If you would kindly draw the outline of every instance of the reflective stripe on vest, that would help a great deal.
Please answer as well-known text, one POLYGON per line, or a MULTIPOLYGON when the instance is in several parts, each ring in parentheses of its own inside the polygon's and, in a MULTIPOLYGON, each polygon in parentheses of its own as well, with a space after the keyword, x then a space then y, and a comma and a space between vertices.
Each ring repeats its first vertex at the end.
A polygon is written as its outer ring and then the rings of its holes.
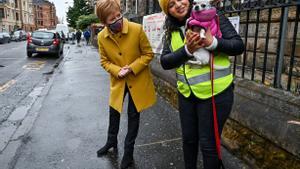
MULTIPOLYGON (((197 75, 199 76, 193 77, 188 79, 188 83, 186 82, 185 77, 184 75, 177 74, 177 79, 180 81, 190 85, 194 85, 202 82, 210 81, 210 74, 208 73, 204 73, 206 74, 197 75)), ((214 78, 217 79, 231 74, 231 69, 230 67, 222 70, 214 70, 214 78)))
MULTIPOLYGON (((211 92, 210 69, 209 65, 202 66, 197 68, 197 66, 191 66, 185 64, 176 69, 177 79, 177 88, 180 93, 186 97, 189 97, 192 92, 197 97, 201 99, 206 99, 212 96, 211 92)), ((214 95, 218 94, 227 88, 231 84, 233 80, 233 76, 231 72, 230 63, 228 56, 222 53, 214 57, 214 63, 219 67, 224 67, 224 69, 218 70, 214 70, 214 83, 216 84, 214 87, 214 95)), ((184 42, 181 37, 179 31, 174 31, 176 32, 172 32, 171 43, 171 51, 175 51, 180 48, 184 46, 184 42)))

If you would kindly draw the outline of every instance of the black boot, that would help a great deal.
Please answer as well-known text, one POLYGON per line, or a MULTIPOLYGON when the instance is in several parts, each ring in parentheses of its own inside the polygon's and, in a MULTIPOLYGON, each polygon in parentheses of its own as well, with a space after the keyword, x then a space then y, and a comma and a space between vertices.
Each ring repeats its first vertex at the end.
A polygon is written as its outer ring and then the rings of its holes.
POLYGON ((99 157, 103 155, 107 154, 107 153, 109 149, 114 148, 114 150, 117 150, 117 144, 118 146, 117 140, 118 130, 119 132, 120 115, 117 111, 110 107, 109 125, 108 132, 108 138, 106 143, 102 148, 97 151, 97 156, 99 157))
POLYGON ((115 152, 116 150, 117 152, 117 143, 113 143, 107 142, 102 148, 97 151, 97 157, 100 157, 107 154, 109 150, 109 149, 113 148, 115 152))
POLYGON ((126 169, 132 165, 133 163, 133 153, 134 152, 130 153, 125 152, 122 159, 120 168, 122 169, 126 169))

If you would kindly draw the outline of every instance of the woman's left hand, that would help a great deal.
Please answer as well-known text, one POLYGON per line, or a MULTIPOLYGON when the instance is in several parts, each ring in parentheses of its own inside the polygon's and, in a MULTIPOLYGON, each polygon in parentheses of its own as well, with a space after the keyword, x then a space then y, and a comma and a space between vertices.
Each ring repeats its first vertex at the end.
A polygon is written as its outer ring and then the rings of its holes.
POLYGON ((128 74, 132 72, 132 69, 127 65, 123 67, 122 67, 118 75, 120 77, 118 78, 123 78, 128 75, 128 74))
POLYGON ((201 39, 199 43, 201 47, 207 47, 211 45, 213 41, 213 36, 212 36, 210 28, 208 28, 205 33, 206 38, 201 39))

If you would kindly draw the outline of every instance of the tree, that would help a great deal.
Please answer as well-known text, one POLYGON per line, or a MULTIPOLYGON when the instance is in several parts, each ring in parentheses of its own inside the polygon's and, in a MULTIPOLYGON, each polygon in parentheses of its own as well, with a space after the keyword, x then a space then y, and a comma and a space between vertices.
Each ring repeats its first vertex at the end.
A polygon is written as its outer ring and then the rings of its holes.
POLYGON ((78 19, 76 23, 77 27, 78 28, 82 30, 86 29, 89 26, 93 23, 99 23, 99 20, 95 14, 91 14, 89 15, 81 15, 78 19))
POLYGON ((84 15, 88 15, 93 13, 93 7, 89 5, 88 1, 86 0, 74 0, 74 4, 73 7, 69 7, 67 14, 67 20, 69 24, 70 27, 76 27, 76 23, 78 20, 79 16, 84 15))

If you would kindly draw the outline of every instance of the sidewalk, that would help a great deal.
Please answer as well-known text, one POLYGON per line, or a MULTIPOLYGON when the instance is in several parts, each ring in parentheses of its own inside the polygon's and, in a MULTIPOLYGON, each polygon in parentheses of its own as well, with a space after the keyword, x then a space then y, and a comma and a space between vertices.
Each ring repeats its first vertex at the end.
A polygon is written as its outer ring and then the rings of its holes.
MULTIPOLYGON (((109 76, 100 66, 97 49, 87 46, 76 47, 74 44, 70 50, 70 52, 64 59, 54 75, 53 84, 41 107, 39 116, 35 123, 33 128, 26 139, 24 139, 25 143, 17 156, 18 157, 13 168, 20 169, 69 169, 118 169, 122 157, 125 137, 127 129, 127 97, 125 100, 124 109, 121 120, 119 139, 119 148, 118 157, 111 154, 97 159, 96 152, 106 141, 108 122, 109 76)), ((158 102, 151 108, 141 114, 141 118, 139 134, 137 139, 134 157, 135 159, 135 168, 142 169, 183 169, 183 159, 182 155, 180 127, 178 111, 173 108, 160 97, 158 97, 158 102)), ((223 151, 224 159, 227 168, 232 169, 246 168, 240 161, 233 157, 225 151, 223 151)), ((202 166, 199 159, 199 167, 202 166)))

